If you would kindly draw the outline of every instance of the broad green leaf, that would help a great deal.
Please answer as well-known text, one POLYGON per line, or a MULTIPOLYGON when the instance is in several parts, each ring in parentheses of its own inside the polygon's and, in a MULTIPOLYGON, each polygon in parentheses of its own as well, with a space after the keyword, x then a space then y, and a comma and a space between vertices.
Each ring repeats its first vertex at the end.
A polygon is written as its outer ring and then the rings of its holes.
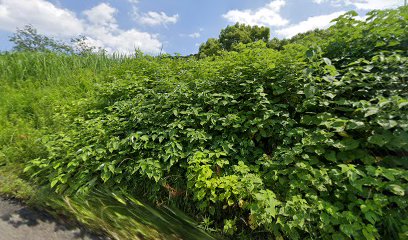
POLYGON ((108 166, 109 171, 110 170, 112 174, 115 174, 115 167, 111 164, 109 165, 108 166))
POLYGON ((398 104, 398 108, 400 109, 406 107, 404 106, 408 106, 408 100, 404 99, 405 100, 400 100, 398 104))
POLYGON ((379 119, 381 120, 377 120, 377 123, 385 129, 390 129, 397 126, 398 124, 398 122, 394 120, 393 120, 379 119))
POLYGON ((144 135, 139 138, 143 141, 149 141, 149 136, 148 135, 144 135))
POLYGON ((334 151, 330 151, 328 152, 324 155, 327 160, 334 162, 336 162, 337 158, 336 157, 336 152, 334 151))
POLYGON ((368 117, 376 114, 380 111, 379 110, 378 108, 370 107, 372 108, 368 108, 365 113, 364 117, 368 117))
POLYGON ((354 231, 351 224, 342 224, 341 226, 340 224, 340 229, 343 233, 349 237, 354 234, 354 231))
POLYGON ((362 230, 362 232, 364 236, 367 240, 374 240, 376 239, 374 235, 368 230, 365 228, 362 230))
POLYGON ((393 181, 395 180, 395 175, 394 177, 395 172, 391 170, 387 169, 383 169, 382 174, 382 175, 388 179, 388 180, 393 181))
POLYGON ((203 199, 206 194, 205 190, 201 189, 203 190, 198 191, 196 197, 197 195, 197 200, 199 200, 203 199))
POLYGON ((387 134, 377 134, 372 136, 371 136, 367 139, 369 143, 375 144, 382 147, 383 146, 389 142, 391 139, 393 137, 387 134))
POLYGON ((323 58, 323 60, 326 64, 327 65, 332 65, 332 64, 331 60, 327 58, 323 58))
POLYGON ((59 181, 58 177, 57 179, 52 180, 50 185, 52 189, 59 181))
POLYGON ((315 87, 309 84, 306 84, 304 87, 304 92, 306 96, 306 98, 310 98, 314 96, 316 91, 315 87))
POLYGON ((343 140, 336 142, 333 146, 342 150, 351 150, 355 149, 359 147, 360 142, 361 141, 350 138, 344 138, 343 140))
POLYGON ((347 124, 347 129, 353 130, 356 129, 360 129, 364 127, 365 125, 365 123, 361 121, 349 120, 347 124))
POLYGON ((369 211, 365 213, 364 214, 365 218, 372 224, 375 224, 379 219, 379 217, 374 212, 370 211, 369 211))
POLYGON ((404 196, 405 194, 405 190, 400 186, 396 184, 390 184, 388 187, 391 192, 397 195, 404 196))

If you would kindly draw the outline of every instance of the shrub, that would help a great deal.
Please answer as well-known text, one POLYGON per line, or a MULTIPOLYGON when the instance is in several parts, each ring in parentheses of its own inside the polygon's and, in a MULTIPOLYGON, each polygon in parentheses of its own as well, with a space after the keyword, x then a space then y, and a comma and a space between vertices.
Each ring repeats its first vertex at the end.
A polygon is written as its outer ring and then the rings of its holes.
POLYGON ((228 235, 301 239, 321 238, 326 239, 353 239, 403 238, 407 236, 408 140, 408 102, 406 32, 391 26, 407 24, 407 7, 396 10, 373 11, 366 22, 355 21, 350 13, 340 17, 335 25, 329 29, 330 37, 316 42, 319 46, 304 44, 287 44, 282 51, 268 50, 263 42, 235 46, 236 51, 225 52, 220 56, 198 60, 140 57, 113 71, 107 83, 100 85, 96 99, 90 98, 76 104, 89 109, 85 114, 77 114, 63 132, 43 138, 48 150, 48 157, 32 160, 27 170, 41 183, 50 185, 57 191, 71 194, 88 192, 98 186, 121 189, 134 194, 143 194, 155 202, 170 199, 187 211, 228 235), (338 37, 348 33, 351 40, 338 37), (378 39, 378 28, 384 31, 378 39))

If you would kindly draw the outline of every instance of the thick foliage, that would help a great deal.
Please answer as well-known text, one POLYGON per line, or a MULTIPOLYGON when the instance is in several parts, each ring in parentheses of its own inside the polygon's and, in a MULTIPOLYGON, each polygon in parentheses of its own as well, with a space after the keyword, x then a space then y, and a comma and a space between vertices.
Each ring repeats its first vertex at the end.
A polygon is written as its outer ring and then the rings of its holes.
POLYGON ((201 44, 199 48, 199 52, 198 55, 200 58, 204 58, 210 56, 218 55, 223 49, 218 39, 213 38, 209 38, 206 43, 201 44))
POLYGON ((262 41, 267 42, 270 36, 270 29, 266 27, 253 26, 242 24, 237 23, 232 26, 228 26, 224 29, 221 30, 219 37, 219 41, 221 45, 224 49, 228 51, 233 50, 233 46, 239 43, 247 44, 253 42, 262 41))
POLYGON ((198 56, 201 58, 207 57, 209 56, 220 55, 222 51, 229 51, 234 50, 236 45, 241 44, 239 43, 246 44, 251 43, 259 41, 267 42, 270 36, 270 29, 266 27, 252 26, 249 25, 236 23, 235 25, 229 26, 221 30, 220 34, 218 39, 212 38, 208 39, 207 42, 200 45, 198 56))
POLYGON ((69 105, 73 100, 91 96, 96 82, 100 79, 102 72, 126 60, 125 58, 117 59, 103 55, 71 56, 48 52, 13 52, 0 54, 0 195, 27 199, 33 195, 35 187, 23 173, 25 163, 34 158, 46 156, 45 148, 38 139, 46 134, 58 132, 60 126, 66 126, 55 114, 61 106, 69 105))
POLYGON ((348 14, 338 19, 336 24, 329 29, 330 37, 316 41, 320 45, 312 48, 308 43, 286 45, 282 51, 269 50, 262 42, 246 45, 236 45, 236 50, 211 59, 194 60, 142 57, 113 71, 109 82, 99 87, 99 98, 78 102, 78 106, 90 108, 86 114, 75 116, 66 131, 44 138, 49 153, 47 158, 33 160, 27 169, 42 183, 49 184, 58 191, 67 193, 86 192, 98 186, 117 187, 129 192, 148 194, 150 199, 160 202, 168 197, 182 201, 175 201, 202 220, 206 229, 219 228, 226 234, 243 234, 262 237, 301 239, 321 238, 326 239, 349 239, 406 238, 408 233, 407 191, 408 185, 408 100, 406 32, 400 29, 408 25, 407 8, 372 13, 366 22, 356 21, 348 14))

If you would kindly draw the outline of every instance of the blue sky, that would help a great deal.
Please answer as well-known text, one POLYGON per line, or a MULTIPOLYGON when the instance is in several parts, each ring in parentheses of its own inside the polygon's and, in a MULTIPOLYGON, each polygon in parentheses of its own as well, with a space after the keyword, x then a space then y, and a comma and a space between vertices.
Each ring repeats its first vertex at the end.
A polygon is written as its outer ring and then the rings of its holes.
POLYGON ((79 35, 84 35, 88 37, 89 44, 104 48, 111 52, 129 53, 138 48, 145 52, 155 54, 161 51, 172 54, 179 53, 185 55, 197 52, 199 44, 204 42, 211 37, 217 37, 221 29, 238 22, 254 25, 263 25, 271 28, 271 37, 288 38, 300 32, 329 26, 330 20, 350 10, 355 10, 362 16, 372 9, 392 8, 403 5, 404 0, 207 0, 203 1, 181 0, 54 0, 0 0, 0 50, 8 50, 13 46, 8 42, 8 38, 17 28, 21 28, 27 24, 32 24, 40 33, 52 36, 56 38, 66 40, 79 35))

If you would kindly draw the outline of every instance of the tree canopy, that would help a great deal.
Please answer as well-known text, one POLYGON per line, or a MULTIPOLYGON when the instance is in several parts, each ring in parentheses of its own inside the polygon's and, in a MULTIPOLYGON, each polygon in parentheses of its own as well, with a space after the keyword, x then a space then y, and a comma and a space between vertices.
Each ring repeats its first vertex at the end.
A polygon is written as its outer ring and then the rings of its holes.
POLYGON ((235 25, 229 26, 221 30, 220 34, 218 39, 212 38, 208 39, 206 43, 201 44, 199 51, 199 57, 203 57, 216 55, 222 50, 229 51, 233 50, 234 46, 240 43, 244 43, 245 44, 253 42, 260 41, 268 42, 270 35, 270 29, 266 27, 260 26, 252 26, 244 24, 236 23, 235 25))
POLYGON ((19 51, 28 51, 47 52, 45 51, 62 52, 67 53, 72 51, 72 47, 53 38, 43 35, 39 34, 37 30, 31 25, 26 25, 21 29, 17 28, 17 31, 8 39, 15 44, 12 50, 19 51))
POLYGON ((266 27, 260 26, 253 26, 242 24, 237 23, 232 26, 228 26, 224 29, 221 30, 219 37, 219 41, 221 45, 224 49, 228 51, 232 50, 233 46, 238 43, 244 43, 244 44, 258 41, 262 41, 267 42, 270 37, 270 29, 266 27))
POLYGON ((90 53, 96 51, 104 51, 102 50, 90 45, 87 41, 87 37, 82 35, 77 37, 71 38, 69 43, 64 42, 48 36, 38 33, 37 29, 32 25, 25 25, 22 29, 18 28, 14 34, 10 36, 9 41, 14 43, 13 50, 23 52, 21 51, 36 52, 52 52, 70 54, 83 54, 90 53))

